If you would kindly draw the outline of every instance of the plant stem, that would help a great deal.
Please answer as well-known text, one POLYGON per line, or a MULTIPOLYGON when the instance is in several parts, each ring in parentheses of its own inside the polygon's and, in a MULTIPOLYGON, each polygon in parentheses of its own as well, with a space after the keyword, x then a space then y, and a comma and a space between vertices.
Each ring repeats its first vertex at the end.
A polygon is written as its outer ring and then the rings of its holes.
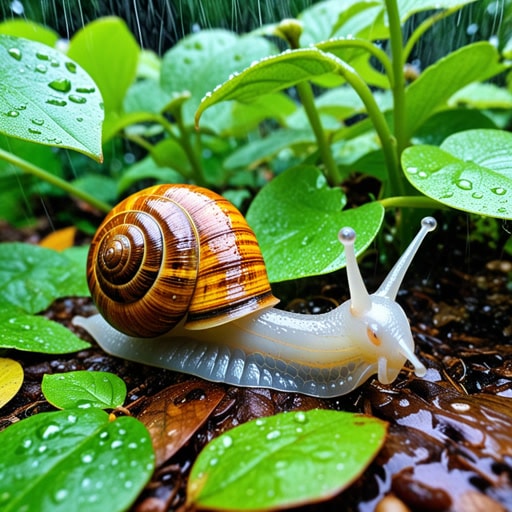
POLYGON ((395 175, 389 179, 393 188, 391 192, 400 195, 404 195, 405 191, 405 187, 401 175, 401 171, 398 164, 400 156, 402 152, 408 144, 405 131, 405 116, 406 112, 405 97, 405 79, 403 69, 403 44, 402 31, 398 6, 396 0, 385 0, 389 23, 392 64, 394 77, 392 89, 394 104, 393 114, 394 116, 394 129, 396 141, 396 158, 397 165, 390 173, 395 175))
POLYGON ((369 87, 354 69, 344 61, 338 59, 338 71, 352 87, 362 100, 381 142, 392 191, 400 191, 403 186, 400 180, 399 169, 396 147, 396 141, 390 131, 384 116, 380 110, 369 87))
POLYGON ((29 162, 20 158, 13 154, 2 149, 0 149, 0 158, 14 165, 23 171, 51 184, 63 190, 71 195, 80 199, 97 209, 107 214, 111 210, 112 206, 102 201, 97 199, 86 192, 81 190, 64 180, 29 162))
POLYGON ((314 96, 309 82, 300 82, 296 86, 299 97, 307 115, 315 136, 321 157, 325 167, 325 173, 328 180, 333 186, 339 184, 341 180, 341 176, 333 157, 329 142, 327 140, 320 119, 319 115, 314 102, 314 96))
POLYGON ((449 209, 449 207, 435 200, 425 196, 399 196, 397 197, 390 197, 379 200, 380 204, 385 208, 418 208, 441 209, 449 209))

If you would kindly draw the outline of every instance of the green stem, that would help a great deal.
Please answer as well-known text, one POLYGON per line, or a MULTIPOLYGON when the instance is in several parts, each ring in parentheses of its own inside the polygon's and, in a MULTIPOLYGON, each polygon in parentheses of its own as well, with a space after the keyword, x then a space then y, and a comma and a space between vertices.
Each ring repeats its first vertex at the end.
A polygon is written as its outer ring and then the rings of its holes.
POLYGON ((296 85, 298 94, 314 133, 322 160, 324 164, 326 176, 329 182, 333 185, 339 184, 341 180, 341 176, 333 157, 329 142, 327 141, 319 115, 314 102, 314 96, 309 82, 301 82, 296 85))
POLYGON ((315 45, 318 49, 327 52, 331 52, 330 48, 334 48, 334 49, 342 47, 353 48, 361 48, 365 50, 378 60, 382 65, 391 87, 393 87, 394 81, 394 75, 391 61, 385 52, 370 41, 368 41, 361 39, 337 39, 333 41, 327 41, 323 43, 319 43, 315 45))
POLYGON ((183 122, 181 108, 180 108, 175 111, 174 115, 179 132, 179 141, 190 163, 192 171, 192 176, 196 184, 204 186, 206 185, 206 181, 204 177, 201 163, 197 153, 192 146, 190 139, 190 131, 187 130, 183 122))
POLYGON ((396 147, 396 142, 390 131, 384 116, 380 110, 369 87, 354 69, 342 60, 338 60, 338 71, 352 87, 364 103, 367 112, 373 124, 381 143, 388 172, 392 191, 400 191, 403 185, 400 180, 397 154, 396 147))
POLYGON ((113 208, 109 204, 97 199, 86 192, 81 190, 64 180, 29 162, 20 158, 13 154, 2 149, 0 149, 0 158, 16 166, 25 172, 51 184, 80 199, 97 209, 107 214, 113 208))
MULTIPOLYGON (((397 163, 402 152, 408 144, 405 129, 405 117, 406 113, 405 96, 405 79, 403 69, 404 62, 403 57, 403 45, 402 30, 397 2, 396 0, 385 0, 389 23, 391 52, 393 72, 394 78, 392 90, 394 105, 393 113, 394 119, 394 129, 396 141, 396 159, 397 163)), ((392 193, 404 196, 405 190, 404 182, 401 178, 401 172, 398 164, 391 173, 396 174, 391 181, 392 185, 392 193)))
POLYGON ((400 196, 398 197, 390 197, 379 200, 380 204, 385 208, 416 208, 441 209, 450 209, 447 206, 435 200, 425 196, 400 196))
POLYGON ((412 50, 422 35, 436 23, 442 19, 447 17, 456 12, 460 10, 460 6, 456 6, 442 11, 437 13, 423 21, 414 31, 411 35, 406 44, 403 50, 403 56, 402 65, 406 65, 405 64, 410 56, 412 50))

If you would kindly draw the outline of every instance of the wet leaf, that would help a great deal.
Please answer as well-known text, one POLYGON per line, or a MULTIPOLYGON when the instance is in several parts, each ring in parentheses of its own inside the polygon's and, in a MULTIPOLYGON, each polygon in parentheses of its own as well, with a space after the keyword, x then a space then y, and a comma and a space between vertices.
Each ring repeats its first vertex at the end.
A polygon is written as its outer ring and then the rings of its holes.
POLYGON ((499 130, 469 130, 451 135, 439 147, 423 145, 407 148, 402 155, 402 162, 407 179, 422 193, 447 205, 461 210, 499 218, 508 219, 512 217, 512 134, 499 130))
POLYGON ((56 32, 48 27, 26 19, 10 19, 0 23, 0 34, 4 34, 28 39, 33 41, 37 41, 51 47, 54 47, 60 37, 56 32))
POLYGON ((503 66, 499 62, 499 53, 492 44, 485 42, 479 42, 462 47, 428 67, 406 90, 407 117, 406 122, 406 131, 407 137, 411 137, 415 131, 430 116, 447 102, 454 93, 473 82, 487 79, 503 70, 503 66))
POLYGON ((6 358, 0 358, 0 408, 10 401, 16 394, 20 388, 23 382, 24 376, 23 368, 17 361, 6 358))
POLYGON ((81 67, 68 57, 56 50, 37 42, 0 34, 0 65, 3 71, 0 87, 0 100, 2 107, 0 114, 0 133, 45 145, 70 148, 83 153, 99 161, 102 161, 101 136, 101 126, 103 119, 102 99, 94 82, 81 67))
POLYGON ((339 66, 339 62, 335 57, 312 48, 284 52, 276 56, 266 57, 254 63, 239 73, 232 76, 226 81, 204 96, 195 114, 195 121, 197 126, 205 110, 222 101, 235 100, 247 102, 266 94, 274 93, 296 84, 337 70, 339 66))
POLYGON ((71 410, 37 414, 12 425, 0 433, 0 442, 3 448, 0 460, 0 506, 3 512, 13 512, 23 510, 36 510, 40 512, 53 512, 77 510, 116 512, 126 510, 135 499, 152 474, 154 457, 149 436, 143 425, 132 417, 122 417, 111 422, 107 413, 99 409, 81 410, 71 410))
POLYGON ((57 298, 67 296, 88 296, 89 293, 85 277, 85 258, 82 266, 64 253, 59 253, 50 249, 29 244, 15 243, 0 243, 0 302, 17 306, 27 312, 36 313, 45 309, 57 298))
POLYGON ((113 409, 123 405, 126 397, 126 385, 122 379, 116 375, 108 372, 92 371, 76 371, 59 374, 44 374, 42 384, 42 391, 48 401, 54 406, 61 409, 69 409, 73 408, 86 409, 90 408, 113 409))
MULTIPOLYGON (((261 37, 251 35, 239 36, 235 33, 224 30, 217 29, 201 31, 184 38, 166 53, 163 58, 161 72, 161 87, 167 94, 190 92, 190 100, 183 104, 182 114, 185 125, 189 126, 193 124, 194 114, 202 98, 207 92, 226 80, 231 74, 241 71, 254 61, 265 57, 275 52, 274 46, 268 41, 261 37)), ((222 106, 206 116, 202 125, 219 132, 232 125, 234 120, 229 107, 222 106)))
POLYGON ((113 16, 101 18, 89 23, 74 35, 70 42, 68 53, 69 57, 74 59, 91 75, 100 91, 103 98, 106 113, 110 114, 121 111, 122 104, 127 91, 135 78, 137 65, 140 49, 134 37, 122 19, 113 16))
POLYGON ((88 348, 90 345, 79 338, 68 329, 57 323, 45 317, 28 314, 16 307, 3 304, 0 308, 0 348, 10 348, 25 351, 55 354, 69 353, 88 348))
POLYGON ((258 240, 266 263, 270 281, 275 282, 328 273, 343 267, 345 263, 343 247, 338 239, 338 231, 345 226, 351 226, 357 233, 355 248, 357 254, 363 252, 375 237, 381 226, 384 210, 378 202, 369 203, 359 208, 342 211, 346 200, 341 190, 329 187, 324 176, 317 168, 304 166, 287 170, 273 180, 261 190, 252 203, 247 214, 247 219, 254 231, 258 240))
POLYGON ((174 385, 167 388, 151 398, 150 404, 140 414, 138 418, 146 427, 150 433, 156 457, 156 467, 160 466, 177 452, 206 421, 225 395, 225 391, 219 386, 210 382, 193 380, 174 385))
POLYGON ((323 500, 335 495, 348 486, 362 473, 379 451, 386 436, 387 424, 375 418, 349 413, 318 409, 305 412, 286 413, 249 422, 233 429, 212 441, 200 454, 192 469, 188 485, 189 502, 200 508, 220 510, 264 510, 291 506, 323 500))

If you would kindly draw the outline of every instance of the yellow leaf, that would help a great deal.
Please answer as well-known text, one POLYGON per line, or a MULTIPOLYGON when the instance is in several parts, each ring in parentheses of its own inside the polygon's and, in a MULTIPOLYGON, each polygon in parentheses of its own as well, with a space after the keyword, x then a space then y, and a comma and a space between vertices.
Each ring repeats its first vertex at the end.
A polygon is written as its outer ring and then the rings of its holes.
POLYGON ((6 358, 0 358, 0 408, 10 401, 16 394, 22 385, 24 376, 22 366, 16 361, 6 358))
POLYGON ((65 228, 63 228, 55 231, 49 234, 44 238, 40 241, 39 245, 59 251, 66 249, 73 246, 76 233, 76 228, 73 226, 65 228))

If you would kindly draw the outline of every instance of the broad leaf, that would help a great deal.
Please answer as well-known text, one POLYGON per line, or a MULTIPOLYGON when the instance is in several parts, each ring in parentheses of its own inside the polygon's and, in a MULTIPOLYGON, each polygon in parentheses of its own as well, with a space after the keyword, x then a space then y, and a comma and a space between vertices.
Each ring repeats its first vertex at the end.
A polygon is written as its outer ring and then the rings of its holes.
MULTIPOLYGON (((265 57, 275 52, 274 46, 263 38, 249 35, 245 36, 238 36, 233 32, 218 30, 204 30, 184 38, 163 56, 161 72, 161 87, 168 94, 190 91, 192 97, 183 106, 183 115, 185 126, 193 125, 194 114, 202 98, 207 92, 226 80, 231 74, 239 72, 248 66, 254 61, 265 57)), ((217 132, 225 130, 233 121, 231 114, 226 107, 214 110, 207 116, 203 125, 217 132)))
POLYGON ((96 371, 76 371, 58 374, 47 374, 43 376, 42 391, 48 401, 54 406, 61 409, 70 409, 74 408, 85 409, 92 408, 113 409, 122 405, 126 398, 126 385, 122 379, 116 375, 108 372, 96 371))
POLYGON ((141 423, 130 417, 122 417, 110 422, 108 413, 98 409, 80 410, 79 409, 38 414, 10 426, 0 433, 2 456, 0 460, 0 506, 3 512, 16 512, 22 510, 36 510, 40 512, 67 512, 71 510, 104 511, 114 512, 127 510, 136 498, 152 474, 154 458, 148 433, 141 423))
POLYGON ((496 130, 470 130, 449 136, 439 147, 423 145, 407 148, 402 155, 402 163, 406 175, 411 184, 424 194, 445 204, 461 210, 506 219, 512 218, 512 134, 504 131, 496 130))
POLYGON ((339 62, 337 58, 313 48, 282 52, 280 55, 265 58, 253 64, 218 87, 204 97, 196 113, 195 120, 197 125, 204 111, 208 108, 222 101, 235 100, 244 102, 252 100, 260 96, 278 91, 292 86, 296 84, 339 69, 339 62))
POLYGON ((103 120, 102 100, 96 85, 88 74, 71 59, 60 52, 40 43, 4 35, 0 35, 0 66, 2 70, 2 80, 0 84, 0 101, 3 110, 0 114, 0 133, 46 145, 70 148, 83 153, 99 161, 102 161, 101 138, 101 124, 103 120))
POLYGON ((475 2, 477 0, 397 0, 397 3, 402 23, 406 21, 411 16, 420 12, 437 9, 442 9, 461 8, 465 5, 475 2))
POLYGON ((23 383, 24 375, 22 366, 16 360, 5 358, 0 358, 0 408, 10 401, 17 393, 23 383))
POLYGON ((258 240, 266 263, 270 281, 275 282, 328 273, 341 268, 345 265, 343 247, 338 239, 338 231, 347 225, 353 227, 357 234, 355 249, 357 254, 363 252, 375 237, 379 230, 383 219, 384 209, 378 202, 369 203, 359 208, 342 211, 346 201, 341 189, 330 188, 321 172, 316 167, 299 167, 290 169, 273 180, 261 190, 252 203, 247 214, 247 219, 254 231, 258 240))
POLYGON ((499 64, 499 54, 494 46, 486 42, 479 42, 464 47, 450 54, 425 70, 406 90, 407 117, 406 122, 406 135, 409 139, 416 129, 439 108, 445 104, 456 91, 473 82, 487 79, 501 71, 504 67, 499 64))
POLYGON ((25 38, 30 40, 39 42, 51 47, 55 46, 60 36, 53 30, 46 26, 24 19, 10 19, 0 23, 0 34, 2 34, 25 38))
POLYGON ((317 409, 304 412, 291 412, 249 422, 235 428, 215 439, 201 452, 192 469, 188 484, 189 501, 202 508, 217 510, 274 510, 327 499, 350 485, 364 470, 377 454, 386 436, 386 423, 378 419, 351 413, 317 409))
POLYGON ((79 63, 94 79, 102 94, 106 113, 110 114, 121 110, 124 97, 130 85, 134 82, 140 49, 134 37, 122 19, 114 17, 105 17, 89 23, 74 35, 70 43, 68 55, 79 63))
POLYGON ((89 344, 79 338, 68 329, 61 325, 43 316, 30 315, 14 307, 3 305, 0 309, 0 349, 7 348, 33 352, 57 354, 68 353, 89 348, 89 344))
POLYGON ((83 265, 79 265, 65 254, 41 247, 16 242, 0 244, 0 301, 4 304, 11 304, 31 313, 36 313, 45 309, 57 298, 67 296, 89 296, 85 275, 85 259, 83 265))

